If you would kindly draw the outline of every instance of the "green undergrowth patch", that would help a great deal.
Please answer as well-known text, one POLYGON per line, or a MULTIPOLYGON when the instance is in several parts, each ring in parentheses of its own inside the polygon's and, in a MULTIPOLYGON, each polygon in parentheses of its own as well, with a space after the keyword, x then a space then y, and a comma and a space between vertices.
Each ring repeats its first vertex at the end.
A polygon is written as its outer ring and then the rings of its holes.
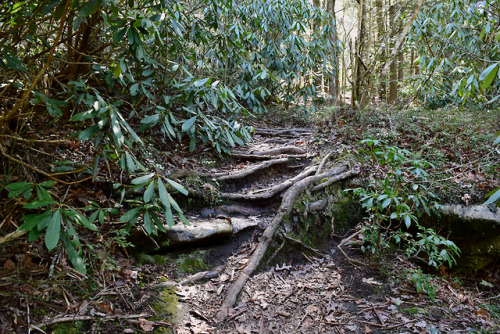
POLYGON ((206 251, 202 250, 194 250, 189 252, 177 254, 148 254, 142 253, 137 255, 136 260, 139 265, 147 264, 154 265, 163 265, 169 263, 174 263, 176 268, 179 273, 190 274, 195 273, 207 270, 211 267, 205 262, 205 255, 206 251))
POLYGON ((57 334, 77 334, 85 332, 88 326, 87 326, 86 322, 82 321, 74 321, 76 322, 58 323, 53 325, 52 324, 50 333, 57 334))
POLYGON ((338 150, 347 147, 357 150, 361 149, 360 141, 369 138, 385 141, 389 145, 396 146, 413 152, 416 158, 421 158, 433 164, 435 168, 430 172, 428 184, 445 202, 461 202, 461 197, 466 193, 471 196, 470 203, 482 203, 486 194, 500 185, 500 161, 495 153, 493 144, 500 119, 500 111, 475 108, 462 108, 450 107, 432 110, 416 108, 398 110, 385 107, 355 113, 345 109, 334 109, 330 107, 316 113, 321 116, 316 123, 318 127, 314 140, 319 149, 330 151, 332 147, 338 150))
MULTIPOLYGON (((168 321, 172 323, 176 323, 179 319, 180 313, 178 306, 179 305, 179 301, 174 289, 172 288, 161 288, 157 296, 153 296, 150 305, 154 312, 153 321, 168 321)), ((161 327, 156 329, 155 333, 172 333, 169 327, 161 327)))

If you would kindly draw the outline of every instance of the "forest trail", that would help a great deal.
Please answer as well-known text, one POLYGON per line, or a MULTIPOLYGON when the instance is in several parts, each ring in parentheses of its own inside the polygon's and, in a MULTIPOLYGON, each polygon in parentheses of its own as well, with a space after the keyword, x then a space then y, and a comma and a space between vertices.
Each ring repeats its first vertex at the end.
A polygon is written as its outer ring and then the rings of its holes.
MULTIPOLYGON (((411 283, 410 272, 417 267, 404 257, 394 256, 385 259, 381 271, 349 263, 336 246, 351 234, 337 235, 333 232, 321 249, 314 249, 295 239, 282 236, 265 258, 266 263, 260 263, 267 249, 259 249, 266 240, 265 234, 272 236, 276 230, 283 229, 280 218, 270 235, 268 229, 277 219, 284 207, 293 206, 293 200, 283 206, 288 194, 299 181, 318 174, 317 169, 325 169, 329 158, 334 162, 337 157, 319 158, 321 153, 313 151, 313 129, 301 128, 294 129, 270 128, 257 130, 253 141, 234 153, 230 162, 210 171, 220 182, 220 201, 229 200, 234 210, 224 210, 228 204, 202 210, 198 215, 232 219, 239 218, 259 220, 258 227, 246 239, 238 238, 224 251, 215 252, 218 266, 202 273, 198 273, 178 283, 171 281, 155 284, 157 288, 176 287, 176 293, 180 298, 180 308, 175 333, 440 333, 464 333, 499 327, 482 307, 485 301, 480 294, 469 291, 466 284, 462 286, 455 281, 436 277, 423 290, 436 288, 430 299, 423 291, 418 292, 411 283)), ((351 256, 365 262, 359 249, 346 249, 351 256)), ((352 171, 345 178, 351 177, 353 166, 346 167, 334 175, 352 171)))
MULTIPOLYGON (((363 222, 359 212, 350 212, 354 219, 345 229, 335 228, 339 221, 325 210, 333 197, 330 188, 342 189, 356 185, 357 173, 368 173, 349 157, 366 126, 361 124, 354 128, 349 124, 349 112, 322 119, 320 123, 308 122, 288 126, 281 120, 277 122, 259 121, 252 142, 233 149, 232 156, 222 158, 205 151, 172 155, 165 163, 177 180, 190 191, 189 200, 178 200, 190 222, 221 222, 231 226, 233 232, 215 237, 215 243, 145 254, 140 252, 131 254, 119 249, 104 260, 94 279, 80 275, 69 267, 56 269, 64 288, 52 288, 47 284, 45 267, 24 256, 18 278, 4 265, 5 290, 33 296, 28 305, 39 304, 39 310, 22 310, 22 303, 14 299, 7 301, 0 316, 1 329, 15 324, 12 314, 18 314, 19 330, 44 328, 65 333, 129 333, 138 332, 172 333, 495 333, 499 328, 499 310, 493 307, 499 295, 500 269, 492 268, 474 275, 459 275, 443 269, 412 278, 418 267, 403 255, 388 255, 371 267, 357 265, 368 261, 360 250, 361 238, 355 225, 363 222), (350 263, 342 253, 349 255, 350 263), (300 240, 309 237, 308 243, 300 240)), ((405 128, 409 122, 398 124, 390 119, 386 126, 405 128)), ((146 242, 153 246, 160 244, 156 237, 147 237, 146 242)), ((107 255, 95 242, 95 253, 107 255)), ((380 118, 375 124, 383 124, 385 115, 380 118)), ((422 137, 433 139, 422 130, 422 137)), ((398 138, 404 143, 411 142, 406 138, 398 138)), ((375 130, 383 133, 384 127, 375 130)), ((162 140, 153 136, 150 140, 162 140)))

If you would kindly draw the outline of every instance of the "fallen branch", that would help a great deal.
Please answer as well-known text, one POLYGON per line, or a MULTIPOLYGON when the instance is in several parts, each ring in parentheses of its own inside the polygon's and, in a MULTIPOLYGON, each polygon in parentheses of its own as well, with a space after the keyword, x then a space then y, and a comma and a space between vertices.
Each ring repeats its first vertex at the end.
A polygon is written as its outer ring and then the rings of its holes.
MULTIPOLYGON (((216 318, 219 321, 226 319, 228 314, 228 310, 235 304, 238 295, 251 274, 256 270, 265 254, 270 243, 277 228, 285 216, 289 215, 293 207, 293 204, 298 195, 304 191, 307 187, 316 182, 323 179, 332 177, 341 180, 351 176, 355 172, 351 170, 348 171, 346 166, 332 168, 326 172, 318 175, 309 176, 295 183, 285 193, 281 204, 274 219, 268 226, 264 232, 259 243, 246 267, 243 269, 238 277, 230 287, 227 293, 226 297, 216 318)), ((310 169, 315 171, 315 168, 310 169)))

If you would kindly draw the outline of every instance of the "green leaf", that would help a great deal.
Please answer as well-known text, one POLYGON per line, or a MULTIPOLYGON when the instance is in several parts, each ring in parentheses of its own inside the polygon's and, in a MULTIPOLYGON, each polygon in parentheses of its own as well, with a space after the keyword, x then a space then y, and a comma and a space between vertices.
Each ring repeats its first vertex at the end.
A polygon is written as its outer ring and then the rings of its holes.
POLYGON ((37 185, 36 187, 36 191, 38 200, 45 201, 49 201, 53 200, 52 197, 44 187, 40 185, 37 185))
POLYGON ((500 63, 496 63, 492 65, 491 65, 487 68, 480 74, 479 81, 482 81, 482 85, 481 88, 484 89, 490 87, 498 70, 499 64, 500 63))
POLYGON ((31 214, 26 215, 21 218, 21 221, 25 221, 24 222, 18 229, 18 230, 29 231, 31 230, 40 223, 44 223, 44 221, 49 220, 51 219, 52 215, 52 210, 48 210, 43 213, 31 214))
POLYGON ((411 224, 411 220, 409 215, 404 215, 404 221, 407 228, 410 228, 411 224))
POLYGON ((98 230, 97 226, 92 223, 83 215, 77 212, 75 212, 75 220, 77 221, 87 228, 93 231, 98 231, 98 230))
POLYGON ((488 205, 497 202, 500 198, 500 189, 496 189, 488 195, 489 197, 489 198, 484 204, 484 205, 488 205))
POLYGON ((168 193, 164 184, 161 179, 162 178, 158 178, 158 188, 160 201, 161 201, 165 208, 170 208, 169 194, 168 193))
POLYGON ((86 275, 87 271, 86 272, 86 267, 81 256, 79 254, 75 248, 71 240, 66 234, 67 233, 62 233, 62 234, 61 238, 65 246, 66 252, 67 250, 68 257, 74 268, 79 272, 84 275, 86 275))
POLYGON ((194 87, 198 88, 206 84, 211 78, 203 78, 205 79, 200 79, 196 81, 193 83, 194 87))
POLYGON ((195 117, 192 117, 186 121, 184 123, 182 126, 182 131, 186 131, 190 129, 194 124, 196 122, 197 116, 193 116, 195 117))
POLYGON ((113 42, 116 44, 120 44, 122 41, 126 32, 127 32, 128 27, 127 27, 120 29, 113 37, 113 42))
POLYGON ((126 158, 127 168, 129 172, 134 172, 136 170, 137 166, 136 166, 132 157, 130 153, 126 151, 125 154, 126 158))
POLYGON ((169 204, 165 209, 165 217, 167 224, 171 229, 174 224, 174 222, 171 207, 169 204))
POLYGON ((80 17, 84 19, 98 10, 102 2, 102 0, 88 0, 88 1, 84 3, 81 7, 78 12, 80 17))
POLYGON ((387 198, 387 200, 386 198, 382 204, 382 208, 385 208, 390 204, 392 200, 391 198, 387 198))
POLYGON ((92 138, 97 132, 100 128, 101 127, 97 124, 79 132, 78 137, 81 141, 86 140, 92 138))
POLYGON ((156 173, 151 173, 146 175, 145 175, 132 180, 131 183, 135 185, 143 184, 148 182, 155 174, 156 173))
POLYGON ((122 132, 121 131, 120 122, 119 124, 118 119, 116 114, 117 113, 112 110, 110 110, 110 121, 111 129, 114 135, 113 139, 114 139, 116 145, 120 148, 124 141, 125 140, 122 132))
POLYGON ((45 244, 47 248, 49 251, 55 248, 59 242, 61 225, 61 215, 60 211, 55 211, 53 214, 48 226, 47 230, 45 234, 45 244))
POLYGON ((174 181, 167 178, 166 181, 173 187, 181 193, 187 196, 188 195, 188 191, 180 184, 174 181))
POLYGON ((132 220, 137 218, 139 214, 141 208, 134 208, 125 213, 120 219, 120 222, 127 222, 132 221, 132 220))
POLYGON ((154 181, 150 183, 146 189, 143 196, 144 197, 144 201, 145 203, 149 203, 154 193, 155 186, 155 182, 154 181))
POLYGON ((8 184, 5 188, 9 191, 8 198, 16 197, 25 192, 28 191, 31 193, 31 190, 32 184, 28 182, 15 182, 17 183, 12 183, 8 184))
POLYGON ((144 214, 144 228, 145 230, 148 235, 153 234, 157 234, 155 226, 152 220, 150 215, 149 210, 146 210, 144 214))
POLYGON ((40 186, 49 188, 54 186, 56 183, 55 181, 49 180, 50 181, 45 181, 39 184, 40 186))
POLYGON ((158 114, 155 114, 147 116, 141 120, 141 123, 144 124, 155 124, 159 121, 160 115, 158 114))
POLYGON ((28 209, 35 209, 50 205, 56 203, 58 203, 52 200, 43 200, 39 201, 34 201, 23 205, 23 208, 28 209))

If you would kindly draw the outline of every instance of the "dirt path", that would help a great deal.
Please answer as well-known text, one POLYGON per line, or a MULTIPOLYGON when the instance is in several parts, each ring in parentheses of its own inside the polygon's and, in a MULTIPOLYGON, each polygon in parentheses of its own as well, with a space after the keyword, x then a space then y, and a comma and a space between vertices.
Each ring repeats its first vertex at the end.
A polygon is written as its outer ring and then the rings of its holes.
MULTIPOLYGON (((216 276, 198 283, 177 286, 177 293, 180 297, 183 311, 177 326, 177 333, 426 333, 460 333, 477 332, 482 329, 487 333, 499 328, 485 307, 490 291, 469 291, 470 287, 459 279, 446 280, 436 276, 425 283, 428 291, 435 289, 434 293, 419 293, 411 282, 410 271, 416 267, 401 256, 388 259, 379 272, 349 264, 336 248, 343 237, 333 237, 326 247, 311 253, 303 244, 290 242, 284 249, 274 247, 276 265, 264 267, 252 274, 257 266, 253 262, 266 230, 273 222, 266 218, 266 223, 259 226, 252 238, 231 249, 232 254, 224 254, 223 267, 216 276), (235 300, 228 303, 227 299, 232 293, 235 300), (220 313, 225 307, 227 312, 222 319, 220 313), (241 289, 234 290, 234 286, 239 284, 241 289)), ((254 141, 234 156, 240 162, 231 165, 221 176, 233 181, 221 187, 224 192, 221 198, 246 203, 246 209, 255 214, 267 208, 266 215, 278 215, 286 197, 283 192, 317 171, 304 175, 313 165, 321 169, 307 145, 311 139, 308 129, 287 130, 283 129, 259 129, 254 141)), ((358 249, 348 250, 350 256, 363 260, 358 249)))

